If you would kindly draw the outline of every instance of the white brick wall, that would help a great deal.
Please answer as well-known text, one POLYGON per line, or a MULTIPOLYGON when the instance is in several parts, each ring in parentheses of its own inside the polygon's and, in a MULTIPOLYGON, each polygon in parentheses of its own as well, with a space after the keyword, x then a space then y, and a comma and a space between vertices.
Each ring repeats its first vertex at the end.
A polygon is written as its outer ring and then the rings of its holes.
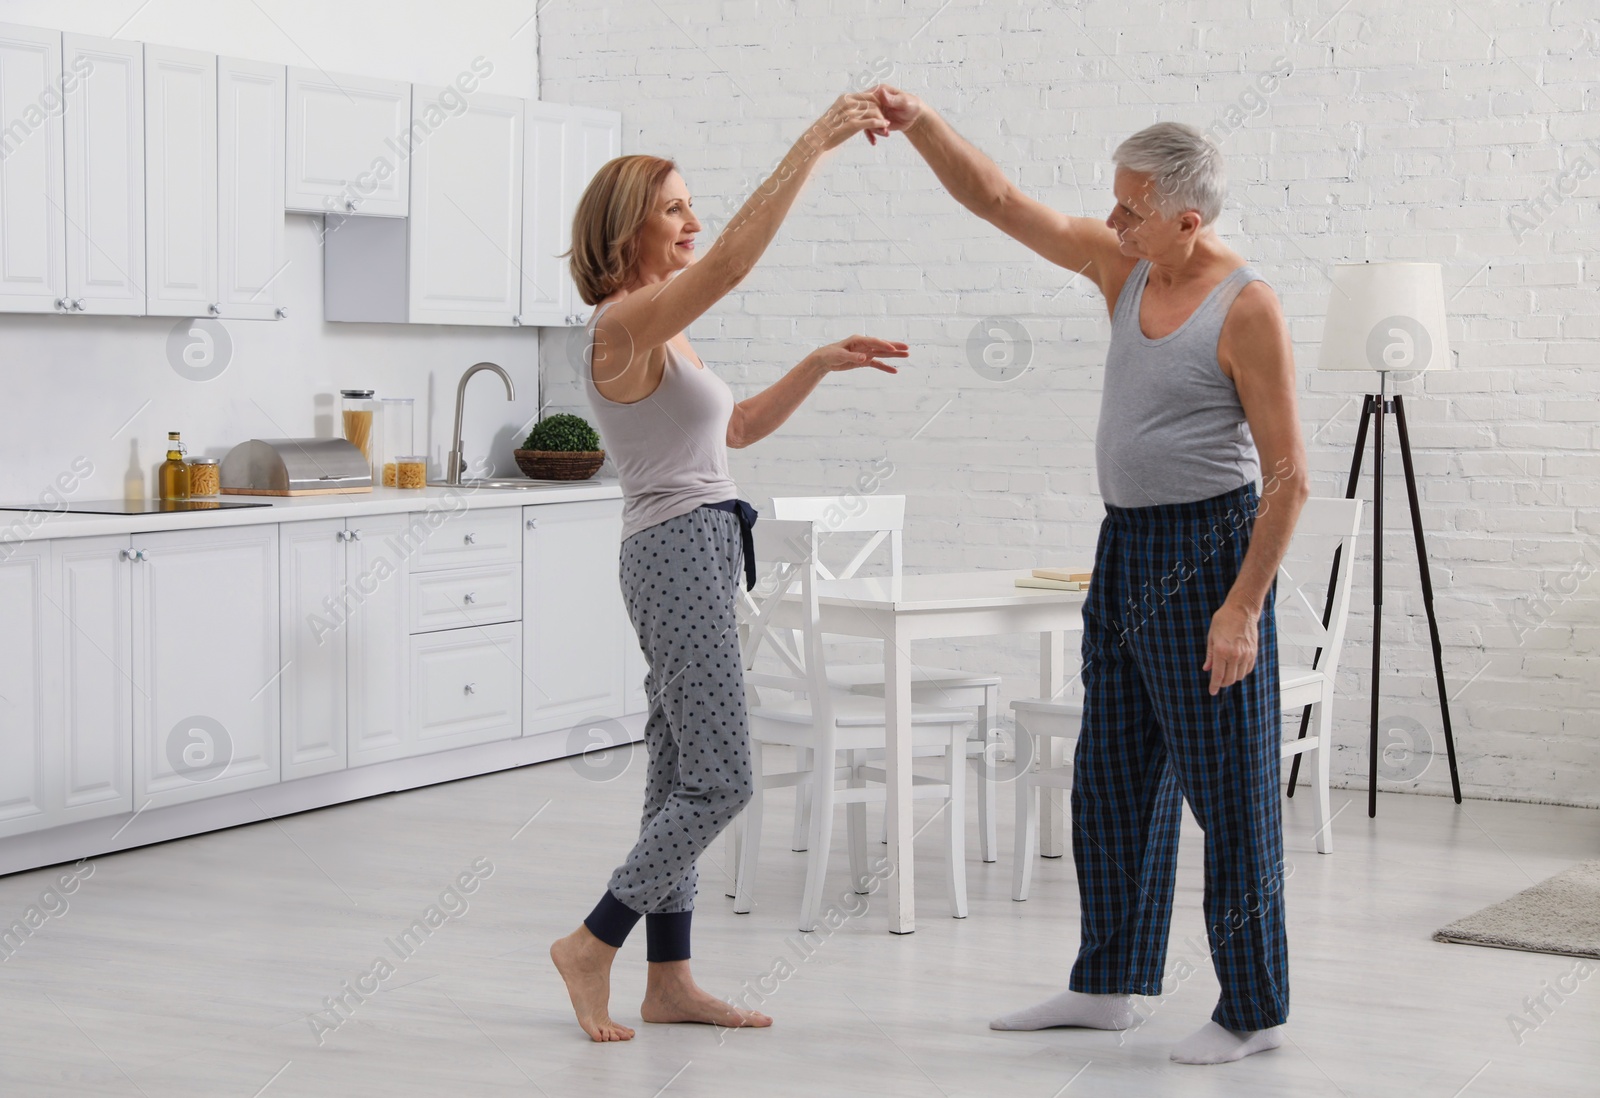
MULTIPOLYGON (((597 5, 555 1, 540 14, 543 97, 622 110, 625 149, 676 156, 713 232, 813 117, 860 74, 880 73, 925 97, 1037 197, 1071 213, 1104 216, 1110 205, 1108 153, 1123 136, 1160 118, 1219 128, 1234 184, 1220 232, 1264 273, 1285 301, 1300 364, 1302 412, 1318 494, 1342 494, 1366 375, 1314 371, 1331 262, 1423 258, 1443 263, 1458 369, 1401 386, 1407 396, 1464 788, 1469 795, 1600 805, 1600 737, 1591 708, 1600 692, 1600 403, 1600 302, 1592 253, 1600 242, 1600 10, 1591 3, 1418 0, 1399 8, 1370 0, 1130 2, 915 0, 615 0, 597 5), (1268 95, 1256 81, 1283 59, 1294 67, 1268 95)), ((812 346, 861 331, 911 342, 914 354, 903 374, 833 377, 779 435, 734 457, 736 476, 749 497, 840 491, 885 456, 896 470, 882 489, 908 495, 907 563, 915 571, 1089 561, 1099 517, 1092 450, 1108 325, 1098 297, 958 208, 901 139, 876 148, 847 145, 811 186, 757 273, 690 332, 703 356, 743 395, 771 382, 812 346), (1033 369, 1010 383, 989 382, 968 364, 967 339, 983 316, 1014 317, 1032 337, 1033 369)), ((1449 789, 1420 588, 1391 432, 1382 711, 1431 728, 1438 755, 1419 780, 1390 786, 1436 793, 1449 789)), ((1364 539, 1337 729, 1337 778, 1364 787, 1371 628, 1371 536, 1364 539)), ((929 655, 1005 670, 1012 697, 1028 689, 1035 648, 1023 639, 955 645, 929 655)), ((556 406, 585 410, 561 346, 547 335, 542 359, 556 406)))

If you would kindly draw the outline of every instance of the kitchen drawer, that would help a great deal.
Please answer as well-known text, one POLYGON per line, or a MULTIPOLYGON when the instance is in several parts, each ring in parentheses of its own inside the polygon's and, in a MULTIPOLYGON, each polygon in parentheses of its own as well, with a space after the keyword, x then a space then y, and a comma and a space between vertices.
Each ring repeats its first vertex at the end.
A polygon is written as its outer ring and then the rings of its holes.
POLYGON ((517 623, 431 633, 411 638, 411 702, 415 749, 426 752, 515 737, 521 734, 521 628, 517 623))
POLYGON ((520 563, 522 542, 521 507, 466 510, 453 514, 427 535, 410 560, 410 571, 415 572, 461 567, 520 563))
POLYGON ((410 632, 415 634, 468 626, 487 625, 521 620, 521 565, 507 564, 473 568, 460 568, 421 573, 411 576, 410 632))

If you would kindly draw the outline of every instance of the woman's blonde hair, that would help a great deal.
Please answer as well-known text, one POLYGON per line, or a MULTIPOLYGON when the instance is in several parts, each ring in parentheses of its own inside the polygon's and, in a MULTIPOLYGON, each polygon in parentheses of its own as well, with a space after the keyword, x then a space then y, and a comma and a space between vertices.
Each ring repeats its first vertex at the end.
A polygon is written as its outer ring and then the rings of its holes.
POLYGON ((638 259, 639 235, 651 212, 662 184, 676 168, 674 161, 650 155, 627 155, 610 160, 597 172, 584 191, 575 213, 572 232, 572 245, 568 255, 571 274, 584 303, 594 305, 624 285, 633 274, 638 259))

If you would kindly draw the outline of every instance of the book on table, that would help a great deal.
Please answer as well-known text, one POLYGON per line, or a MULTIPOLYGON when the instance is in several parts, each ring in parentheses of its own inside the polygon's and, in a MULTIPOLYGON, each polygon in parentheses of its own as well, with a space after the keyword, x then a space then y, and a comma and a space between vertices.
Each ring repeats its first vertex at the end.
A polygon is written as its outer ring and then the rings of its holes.
POLYGON ((1032 570, 1032 576, 1039 579, 1046 579, 1087 584, 1091 579, 1092 572, 1087 569, 1081 569, 1046 567, 1039 567, 1032 570))
POLYGON ((1030 575, 1017 577, 1014 584, 1018 587, 1053 590, 1076 591, 1088 590, 1089 583, 1076 580, 1061 580, 1030 575))

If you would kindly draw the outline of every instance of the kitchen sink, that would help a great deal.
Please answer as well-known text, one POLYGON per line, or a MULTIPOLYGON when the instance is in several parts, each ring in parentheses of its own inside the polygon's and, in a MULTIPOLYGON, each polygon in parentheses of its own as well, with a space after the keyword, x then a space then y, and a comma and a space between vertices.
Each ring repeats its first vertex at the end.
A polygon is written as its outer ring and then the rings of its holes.
POLYGON ((584 481, 519 478, 463 478, 460 484, 454 486, 441 481, 427 481, 428 487, 459 487, 469 489, 527 489, 554 486, 573 486, 585 483, 584 481))

